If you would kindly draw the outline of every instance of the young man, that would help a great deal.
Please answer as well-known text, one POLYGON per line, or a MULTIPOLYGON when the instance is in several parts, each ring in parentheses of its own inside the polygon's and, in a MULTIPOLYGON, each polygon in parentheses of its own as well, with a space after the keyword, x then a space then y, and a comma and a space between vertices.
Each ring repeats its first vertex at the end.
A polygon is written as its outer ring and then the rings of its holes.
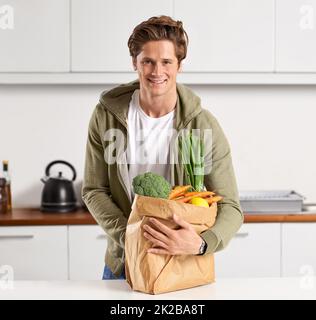
POLYGON ((212 130, 212 138, 210 144, 212 167, 204 176, 205 187, 224 197, 218 205, 218 212, 215 225, 199 236, 190 225, 175 215, 174 220, 181 227, 176 230, 169 229, 157 220, 153 221, 156 230, 144 225, 144 235, 152 245, 150 252, 154 254, 209 254, 224 248, 240 227, 243 221, 243 214, 240 207, 237 188, 233 169, 229 144, 220 126, 211 113, 201 107, 200 99, 188 88, 176 82, 177 75, 181 68, 181 62, 186 57, 188 38, 180 21, 176 21, 166 16, 151 18, 136 26, 128 42, 133 65, 138 74, 138 80, 115 88, 101 95, 100 100, 92 115, 89 126, 84 177, 82 191, 82 197, 90 212, 108 236, 108 242, 103 279, 125 278, 124 269, 124 251, 125 231, 134 195, 131 186, 132 178, 139 174, 150 171, 162 175, 173 185, 180 185, 184 183, 184 176, 180 164, 170 162, 169 145, 170 141, 168 133, 172 129, 177 131, 188 129, 212 130), (113 141, 108 133, 113 131, 119 135, 116 141, 123 152, 116 150, 116 161, 110 161, 112 152, 110 146, 113 141), (158 154, 165 161, 153 161, 158 154))

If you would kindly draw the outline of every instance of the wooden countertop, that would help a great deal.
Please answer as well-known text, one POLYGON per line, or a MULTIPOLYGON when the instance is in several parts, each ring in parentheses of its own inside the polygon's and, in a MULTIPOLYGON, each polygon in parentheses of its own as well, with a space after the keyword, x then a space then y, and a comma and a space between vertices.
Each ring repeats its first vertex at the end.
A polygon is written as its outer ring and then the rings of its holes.
MULTIPOLYGON (((75 212, 65 213, 43 213, 37 208, 21 208, 19 209, 13 209, 13 213, 4 214, 0 214, 0 226, 16 226, 39 225, 95 225, 96 222, 90 213, 84 209, 79 209, 75 212)), ((280 222, 316 222, 316 213, 305 213, 289 214, 245 214, 245 223, 257 223, 280 222)))
POLYGON ((38 225, 93 225, 97 223, 89 212, 83 209, 79 209, 75 212, 63 213, 46 213, 41 212, 38 208, 21 208, 19 209, 13 209, 12 213, 0 214, 0 226, 5 226, 38 225))

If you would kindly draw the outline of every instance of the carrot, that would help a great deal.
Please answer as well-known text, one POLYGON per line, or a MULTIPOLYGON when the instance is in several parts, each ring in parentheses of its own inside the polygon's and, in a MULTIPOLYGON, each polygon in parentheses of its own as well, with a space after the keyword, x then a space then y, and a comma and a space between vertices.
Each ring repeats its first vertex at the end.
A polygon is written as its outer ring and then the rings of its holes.
MULTIPOLYGON (((219 196, 214 196, 214 197, 212 195, 203 198, 209 203, 207 204, 212 204, 213 202, 217 202, 223 199, 223 197, 219 196)), ((188 202, 192 199, 196 197, 200 197, 199 192, 198 194, 191 196, 186 196, 179 198, 173 200, 175 200, 179 202, 187 203, 188 202)))
POLYGON ((178 200, 177 201, 183 202, 187 202, 191 200, 192 198, 199 197, 205 197, 212 194, 213 193, 209 191, 206 191, 202 192, 194 192, 194 194, 192 195, 187 196, 188 193, 183 196, 185 197, 178 200))
POLYGON ((194 196, 191 196, 187 197, 183 197, 175 200, 178 202, 182 202, 185 203, 190 201, 193 197, 194 196))
POLYGON ((184 198, 184 196, 182 195, 176 198, 172 199, 173 200, 177 201, 184 198))
POLYGON ((168 199, 171 200, 172 200, 178 197, 183 194, 187 191, 193 186, 189 185, 185 185, 187 186, 182 186, 178 188, 177 187, 170 192, 168 199))
POLYGON ((207 204, 211 205, 213 201, 213 197, 211 196, 204 199, 209 203, 207 204))
POLYGON ((170 200, 175 200, 179 198, 184 197, 184 193, 183 192, 180 194, 176 195, 176 197, 174 197, 170 200))
POLYGON ((222 200, 224 198, 221 196, 216 196, 214 197, 213 198, 213 202, 217 202, 222 200))
POLYGON ((217 202, 223 199, 224 198, 220 196, 216 196, 212 197, 212 196, 204 199, 209 203, 209 205, 215 202, 217 202))
POLYGON ((204 197, 212 195, 215 195, 215 193, 210 191, 204 191, 200 192, 194 191, 196 192, 188 192, 183 195, 186 196, 196 196, 204 198, 204 197))
POLYGON ((175 201, 183 202, 185 203, 190 201, 192 199, 196 197, 199 197, 199 193, 195 194, 197 195, 188 196, 184 196, 184 197, 177 200, 175 201))

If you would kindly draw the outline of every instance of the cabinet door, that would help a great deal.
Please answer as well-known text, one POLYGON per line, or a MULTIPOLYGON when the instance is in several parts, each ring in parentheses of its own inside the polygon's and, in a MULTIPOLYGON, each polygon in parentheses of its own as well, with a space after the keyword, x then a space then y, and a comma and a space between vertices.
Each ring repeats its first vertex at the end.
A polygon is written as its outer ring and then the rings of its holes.
POLYGON ((162 0, 158 1, 138 0, 131 1, 119 0, 77 0, 72 2, 72 71, 99 71, 110 72, 133 71, 131 59, 127 44, 128 39, 136 25, 152 16, 159 15, 172 15, 172 0, 162 0))
POLYGON ((175 0, 175 18, 182 20, 189 37, 188 55, 183 67, 183 71, 196 72, 249 72, 272 71, 274 60, 274 0, 201 0, 189 1, 175 0))
POLYGON ((14 276, 14 280, 68 280, 67 249, 67 227, 64 226, 22 227, 0 227, 0 266, 8 265, 13 268, 14 276))
POLYGON ((216 277, 280 277, 280 251, 281 247, 280 242, 280 223, 256 223, 254 224, 244 224, 226 248, 222 251, 215 253, 215 267, 216 277))
POLYGON ((102 278, 104 266, 104 258, 107 245, 107 241, 105 233, 100 226, 69 226, 69 264, 70 280, 101 280, 102 278))
POLYGON ((276 3, 276 71, 293 72, 316 72, 316 0, 304 1, 306 0, 293 0, 289 1, 285 0, 278 0, 276 3))
POLYGON ((294 276, 315 275, 316 271, 316 223, 282 223, 282 276, 294 276))
POLYGON ((0 42, 1 46, 0 55, 0 72, 64 72, 69 71, 69 0, 30 0, 26 1, 12 0, 0 0, 0 42))

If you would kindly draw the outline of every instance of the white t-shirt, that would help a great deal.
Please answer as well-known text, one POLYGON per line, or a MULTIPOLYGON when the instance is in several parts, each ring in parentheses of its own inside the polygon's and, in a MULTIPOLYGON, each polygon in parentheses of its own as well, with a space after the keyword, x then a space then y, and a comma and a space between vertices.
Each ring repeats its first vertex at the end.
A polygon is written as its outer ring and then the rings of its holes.
MULTIPOLYGON (((154 118, 147 115, 140 106, 139 101, 139 90, 135 90, 130 101, 128 115, 128 134, 127 157, 127 162, 129 165, 129 177, 131 185, 134 177, 145 172, 153 172, 165 177, 170 183, 170 169, 171 169, 169 157, 170 154, 169 149, 170 140, 172 136, 172 129, 174 128, 175 114, 174 110, 163 116, 158 118, 154 118)), ((132 189, 132 195, 134 199, 134 194, 132 189)))

